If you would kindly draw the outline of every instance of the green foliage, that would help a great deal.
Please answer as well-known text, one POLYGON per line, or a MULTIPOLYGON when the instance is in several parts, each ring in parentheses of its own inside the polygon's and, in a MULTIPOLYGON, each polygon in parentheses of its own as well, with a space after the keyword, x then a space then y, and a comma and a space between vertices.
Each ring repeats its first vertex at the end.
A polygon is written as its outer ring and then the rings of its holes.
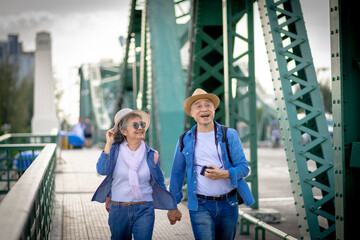
MULTIPOLYGON (((1 81, 0 90, 0 126, 6 123, 11 125, 10 132, 14 133, 19 132, 23 133, 31 131, 31 121, 33 110, 33 77, 24 78, 21 82, 16 76, 17 71, 18 71, 16 66, 12 65, 6 61, 0 64, 0 83, 1 81)), ((0 134, 4 133, 1 129, 0 134)))
POLYGON ((260 121, 263 113, 264 112, 264 108, 261 106, 257 108, 257 123, 258 125, 260 121))

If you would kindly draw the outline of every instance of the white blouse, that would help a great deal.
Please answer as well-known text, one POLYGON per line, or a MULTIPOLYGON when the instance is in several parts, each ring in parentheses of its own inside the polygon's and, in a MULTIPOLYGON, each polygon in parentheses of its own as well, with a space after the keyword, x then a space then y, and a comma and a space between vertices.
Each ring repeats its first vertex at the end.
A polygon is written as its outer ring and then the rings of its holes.
POLYGON ((118 157, 113 174, 112 188, 111 189, 112 193, 111 200, 118 202, 126 202, 153 201, 152 194, 152 188, 150 184, 150 171, 147 162, 146 157, 145 153, 143 158, 144 158, 139 167, 137 172, 139 180, 139 185, 144 198, 139 199, 135 198, 130 185, 129 180, 128 172, 129 168, 123 159, 122 154, 119 153, 118 157))

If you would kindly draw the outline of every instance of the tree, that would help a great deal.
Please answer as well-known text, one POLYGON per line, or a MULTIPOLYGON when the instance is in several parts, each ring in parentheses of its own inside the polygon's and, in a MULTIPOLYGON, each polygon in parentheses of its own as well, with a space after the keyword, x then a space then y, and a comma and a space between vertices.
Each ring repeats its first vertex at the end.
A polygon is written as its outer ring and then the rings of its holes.
MULTIPOLYGON (((20 83, 19 80, 16 76, 18 70, 17 66, 10 64, 7 60, 0 64, 0 126, 3 126, 5 124, 10 124, 11 127, 10 132, 29 132, 31 128, 31 120, 33 109, 33 77, 24 78, 20 83)), ((0 134, 4 133, 1 129, 0 134)))
POLYGON ((12 125, 12 132, 20 132, 22 133, 27 132, 31 132, 31 121, 33 114, 33 79, 29 77, 22 79, 20 84, 16 90, 16 94, 13 100, 14 106, 13 111, 10 116, 10 121, 12 125))
POLYGON ((63 89, 61 85, 61 81, 58 79, 54 77, 54 95, 55 99, 56 115, 62 119, 62 117, 63 119, 65 114, 64 112, 60 105, 60 104, 63 99, 64 90, 63 89))
MULTIPOLYGON (((5 124, 10 124, 11 104, 12 97, 15 93, 15 88, 17 80, 16 81, 15 74, 14 74, 16 70, 14 66, 10 64, 9 64, 8 60, 7 60, 2 63, 0 63, 0 83, 1 81, 0 88, 0 125, 2 126, 5 124)), ((3 132, 0 133, 3 134, 3 132)))

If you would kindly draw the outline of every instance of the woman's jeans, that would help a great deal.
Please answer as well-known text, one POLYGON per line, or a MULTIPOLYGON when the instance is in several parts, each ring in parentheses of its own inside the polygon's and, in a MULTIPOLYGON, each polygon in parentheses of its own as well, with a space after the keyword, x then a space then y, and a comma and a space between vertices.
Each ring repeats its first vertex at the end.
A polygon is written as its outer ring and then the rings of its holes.
POLYGON ((198 198, 198 211, 194 211, 190 210, 190 217, 194 235, 195 239, 200 240, 234 240, 236 232, 238 215, 238 211, 237 196, 235 195, 225 200, 219 201, 214 201, 198 198))
POLYGON ((155 216, 153 202, 149 202, 145 203, 126 206, 119 206, 111 203, 108 222, 110 227, 111 235, 111 240, 131 240, 133 235, 135 240, 151 240, 153 232, 155 216))

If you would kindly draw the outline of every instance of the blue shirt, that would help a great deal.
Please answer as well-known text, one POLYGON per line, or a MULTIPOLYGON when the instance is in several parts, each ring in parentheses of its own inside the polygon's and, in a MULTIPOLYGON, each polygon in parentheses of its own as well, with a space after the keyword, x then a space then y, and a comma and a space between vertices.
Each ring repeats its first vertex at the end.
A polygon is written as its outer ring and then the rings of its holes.
MULTIPOLYGON (((160 167, 160 160, 155 166, 154 159, 154 150, 146 145, 147 159, 147 163, 150 170, 150 184, 153 190, 152 196, 153 198, 154 208, 159 209, 168 210, 177 208, 176 201, 174 197, 166 188, 164 181, 164 177, 160 167)), ((113 143, 109 154, 102 152, 98 160, 96 167, 98 173, 102 175, 106 175, 106 177, 97 189, 92 198, 92 201, 97 201, 101 203, 105 202, 106 197, 111 197, 111 191, 113 170, 114 170, 119 153, 120 145, 116 143, 113 143)))
MULTIPOLYGON (((198 203, 196 195, 196 170, 194 165, 195 159, 194 160, 195 154, 194 150, 195 148, 195 130, 197 126, 196 124, 193 128, 186 133, 183 139, 184 147, 182 152, 180 152, 180 146, 179 141, 177 144, 170 179, 170 191, 175 197, 178 204, 183 197, 182 188, 186 171, 187 177, 188 203, 188 209, 196 211, 198 210, 198 203)), ((255 203, 255 201, 248 185, 244 179, 249 173, 249 169, 241 143, 240 139, 236 130, 228 127, 227 132, 227 136, 232 163, 232 165, 230 162, 226 152, 226 143, 222 141, 222 131, 217 131, 216 136, 221 148, 221 155, 224 162, 224 168, 229 171, 230 184, 232 188, 236 188, 243 200, 246 206, 250 206, 255 203)), ((214 120, 217 129, 221 129, 221 125, 214 120)))

